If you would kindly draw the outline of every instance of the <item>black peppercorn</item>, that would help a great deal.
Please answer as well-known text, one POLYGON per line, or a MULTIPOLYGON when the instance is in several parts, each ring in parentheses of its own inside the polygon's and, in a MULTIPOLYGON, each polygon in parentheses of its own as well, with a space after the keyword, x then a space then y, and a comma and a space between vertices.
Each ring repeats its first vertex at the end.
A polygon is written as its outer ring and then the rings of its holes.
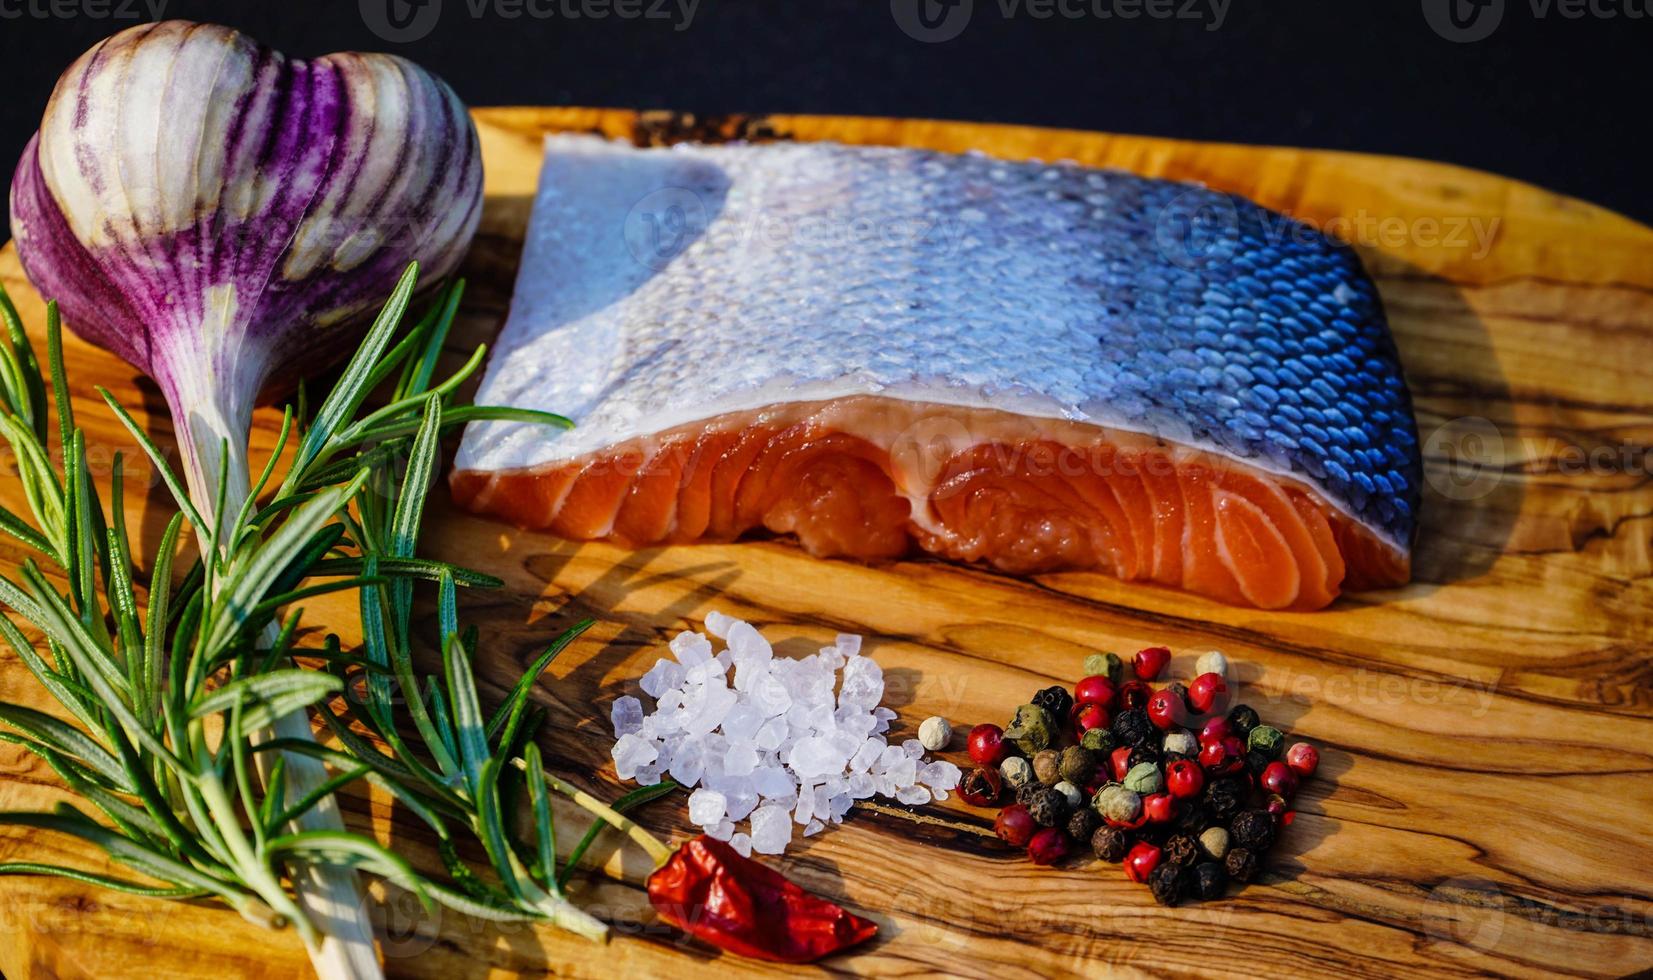
POLYGON ((1090 841, 1093 853, 1099 860, 1115 863, 1122 861, 1128 852, 1132 843, 1129 835, 1121 829, 1109 826, 1102 826, 1093 833, 1090 841))
POLYGON ((1196 800, 1183 800, 1177 809, 1172 821, 1172 827, 1178 831, 1197 835, 1212 824, 1214 819, 1209 809, 1203 802, 1196 800))
POLYGON ((1158 765, 1161 761, 1161 754, 1150 742, 1133 747, 1129 760, 1129 767, 1133 768, 1143 763, 1158 765))
POLYGON ((1249 882, 1254 876, 1258 868, 1258 860, 1256 854, 1245 848, 1238 847, 1229 849, 1224 861, 1224 867, 1229 877, 1236 882, 1243 883, 1249 882))
POLYGON ((1017 788, 1015 796, 1016 802, 1024 806, 1030 806, 1032 800, 1035 795, 1050 788, 1031 780, 1017 788))
POLYGON ((1191 891, 1199 900, 1210 900, 1222 897, 1226 890, 1228 875, 1222 864, 1209 861, 1195 866, 1191 873, 1191 891))
POLYGON ((1214 819, 1225 822, 1231 819, 1244 805, 1248 791, 1245 779, 1238 777, 1227 777, 1208 782, 1204 791, 1204 801, 1214 819))
POLYGON ((1182 900, 1185 883, 1184 867, 1173 863, 1163 862, 1149 875, 1148 884, 1156 900, 1162 905, 1174 907, 1182 900))
POLYGON ((1185 833, 1179 833, 1168 838, 1163 848, 1163 856, 1166 861, 1186 867, 1192 865, 1202 857, 1201 849, 1195 837, 1185 833))
POLYGON ((1067 811, 1066 799, 1059 791, 1040 786, 1026 805, 1030 815, 1036 823, 1043 827, 1055 827, 1063 820, 1067 811))
POLYGON ((1248 705, 1241 704, 1233 707, 1229 712, 1227 717, 1233 730, 1240 738, 1244 739, 1248 737, 1251 730, 1261 723, 1258 713, 1248 705))
POLYGON ((1067 719, 1073 705, 1072 695, 1065 687, 1058 685, 1041 690, 1033 697, 1032 702, 1045 708, 1055 718, 1060 720, 1067 719))
POLYGON ((1185 685, 1180 682, 1173 681, 1165 685, 1163 689, 1176 695, 1179 700, 1185 709, 1193 710, 1189 702, 1188 689, 1185 685))
POLYGON ((1265 851, 1275 843, 1276 831, 1275 819, 1265 810, 1243 810, 1234 817, 1229 829, 1233 846, 1256 852, 1265 851))
POLYGON ((1101 819, 1090 807, 1082 807, 1072 812, 1066 825, 1067 834, 1077 842, 1082 844, 1090 840, 1101 823, 1101 819))
POLYGON ((1138 708, 1132 708, 1120 712, 1114 719, 1111 729, 1116 741, 1121 745, 1140 746, 1152 739, 1157 730, 1145 710, 1138 708))
POLYGON ((1096 776, 1097 762, 1095 754, 1082 746, 1070 746, 1061 752, 1059 770, 1061 778, 1077 786, 1089 786, 1096 776))
POLYGON ((1246 751, 1244 758, 1245 770, 1254 778, 1259 778, 1272 760, 1265 752, 1254 749, 1246 751))

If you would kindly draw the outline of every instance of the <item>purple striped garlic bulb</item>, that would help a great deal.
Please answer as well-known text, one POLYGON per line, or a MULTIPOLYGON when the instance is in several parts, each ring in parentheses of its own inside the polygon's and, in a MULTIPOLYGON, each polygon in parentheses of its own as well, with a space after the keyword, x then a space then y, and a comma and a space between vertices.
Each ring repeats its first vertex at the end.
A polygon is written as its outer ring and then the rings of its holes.
POLYGON ((483 173, 476 133, 463 104, 445 83, 407 60, 383 54, 335 53, 308 61, 289 58, 223 26, 171 21, 134 27, 104 40, 82 55, 58 81, 37 134, 27 147, 12 182, 12 231, 25 271, 44 297, 57 300, 71 329, 90 342, 114 351, 153 378, 164 391, 183 450, 192 499, 210 509, 220 467, 227 467, 231 501, 246 493, 245 440, 258 392, 315 372, 353 347, 410 262, 420 263, 422 286, 446 276, 456 268, 479 222, 483 173), (220 440, 228 440, 231 458, 219 459, 220 440))

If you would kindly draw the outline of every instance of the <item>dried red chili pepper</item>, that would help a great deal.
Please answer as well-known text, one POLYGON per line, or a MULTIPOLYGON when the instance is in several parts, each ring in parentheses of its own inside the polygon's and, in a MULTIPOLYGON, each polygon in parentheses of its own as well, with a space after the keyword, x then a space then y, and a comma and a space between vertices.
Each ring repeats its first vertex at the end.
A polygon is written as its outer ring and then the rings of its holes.
POLYGON ((684 844, 647 881, 647 892, 660 918, 711 944, 746 957, 789 963, 807 963, 856 945, 874 936, 879 927, 831 902, 811 894, 773 870, 740 854, 727 844, 703 835, 684 844))

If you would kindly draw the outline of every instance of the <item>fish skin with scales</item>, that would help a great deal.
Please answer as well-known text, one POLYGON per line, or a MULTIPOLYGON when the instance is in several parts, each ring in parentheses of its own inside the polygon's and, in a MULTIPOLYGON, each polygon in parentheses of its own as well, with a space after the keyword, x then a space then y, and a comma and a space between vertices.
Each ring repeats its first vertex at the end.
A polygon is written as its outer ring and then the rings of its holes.
POLYGON ((470 424, 455 464, 461 470, 517 470, 572 460, 663 429, 774 404, 872 395, 1108 427, 1202 450, 1303 484, 1398 551, 1410 551, 1422 472, 1411 400, 1375 285, 1350 247, 1243 198, 1193 185, 1064 163, 1014 162, 981 155, 816 143, 697 145, 645 150, 589 136, 552 136, 546 155, 513 303, 476 401, 563 412, 576 423, 570 432, 499 420, 470 424))

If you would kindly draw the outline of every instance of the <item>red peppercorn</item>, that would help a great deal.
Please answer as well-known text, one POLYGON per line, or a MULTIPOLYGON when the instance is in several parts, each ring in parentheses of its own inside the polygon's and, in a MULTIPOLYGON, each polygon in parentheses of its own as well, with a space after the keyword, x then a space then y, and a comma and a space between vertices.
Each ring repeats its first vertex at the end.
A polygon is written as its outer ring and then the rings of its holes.
POLYGON ((1117 690, 1114 684, 1105 676, 1094 675, 1082 679, 1076 686, 1074 692, 1074 702, 1081 704, 1095 704, 1108 709, 1113 705, 1117 690))
POLYGON ((1211 775, 1224 775, 1238 771, 1244 767, 1244 746, 1236 736, 1228 736, 1219 741, 1211 741, 1203 744, 1199 756, 1200 765, 1211 775))
POLYGON ((1114 779, 1122 782, 1131 767, 1130 758, 1134 748, 1130 746, 1120 746, 1112 751, 1110 755, 1110 766, 1114 774, 1114 779))
POLYGON ((1106 707, 1096 703, 1081 703, 1075 705, 1072 714, 1072 725, 1076 737, 1082 739, 1085 732, 1097 728, 1107 729, 1112 720, 1106 707))
POLYGON ((1151 681, 1156 679, 1170 660, 1170 650, 1164 647, 1149 647, 1137 652, 1133 660, 1133 667, 1136 677, 1145 681, 1151 681))
POLYGON ((1199 742, 1202 746, 1210 742, 1219 742, 1235 733, 1230 722, 1223 716, 1219 716, 1209 719, 1203 726, 1199 734, 1199 742))
POLYGON ((1166 781, 1169 792, 1174 796, 1180 798, 1189 798, 1198 796, 1203 789, 1205 782, 1204 772, 1198 763, 1186 759, 1177 759, 1166 765, 1166 781))
POLYGON ((1008 754, 1008 747, 1004 740, 1002 729, 998 725, 987 723, 975 725, 970 731, 968 737, 968 752, 972 760, 981 767, 997 767, 1008 754))
POLYGON ((1270 794, 1266 801, 1266 810, 1270 815, 1280 819, 1282 823, 1290 823, 1287 799, 1278 794, 1270 794))
POLYGON ((1300 778, 1308 778, 1314 774, 1319 764, 1319 752, 1312 744, 1305 742, 1300 742, 1293 745, 1286 754, 1286 763, 1300 778))
POLYGON ((1070 839, 1064 830, 1054 827, 1041 829, 1033 835, 1028 844, 1028 854, 1033 863, 1041 865, 1049 865, 1059 862, 1068 856, 1070 845, 1070 839))
POLYGON ((1008 844, 1019 847, 1026 846, 1034 834, 1039 829, 1026 807, 1020 804, 1014 804, 1002 809, 997 816, 994 826, 996 834, 1008 844))
POLYGON ((1146 709, 1150 718, 1156 726, 1163 730, 1179 726, 1186 720, 1187 710, 1182 698, 1171 690, 1162 690, 1150 696, 1146 709))
POLYGON ((1130 880, 1139 883, 1146 883, 1149 876, 1161 861, 1163 852, 1158 846, 1145 842, 1137 842, 1127 854, 1124 861, 1125 871, 1130 880))
POLYGON ((957 788, 958 794, 963 801, 977 807, 987 807, 996 805, 1002 793, 1002 776, 998 768, 991 767, 981 767, 972 770, 964 775, 957 788))
POLYGON ((1176 811, 1175 797, 1166 792, 1162 792, 1143 797, 1143 814, 1148 823, 1167 823, 1174 819, 1176 811))
POLYGON ((1154 691, 1145 681, 1137 680, 1131 680, 1119 686, 1116 697, 1117 701, 1116 707, 1120 710, 1144 708, 1154 691))
POLYGON ((1263 770, 1259 782, 1264 791, 1286 797, 1290 796, 1297 790, 1298 776, 1284 763, 1276 761, 1271 763, 1263 770))
POLYGON ((1223 676, 1214 672, 1210 672, 1197 676, 1190 684, 1188 690, 1188 702, 1195 712, 1202 714, 1226 709, 1228 686, 1223 676))

